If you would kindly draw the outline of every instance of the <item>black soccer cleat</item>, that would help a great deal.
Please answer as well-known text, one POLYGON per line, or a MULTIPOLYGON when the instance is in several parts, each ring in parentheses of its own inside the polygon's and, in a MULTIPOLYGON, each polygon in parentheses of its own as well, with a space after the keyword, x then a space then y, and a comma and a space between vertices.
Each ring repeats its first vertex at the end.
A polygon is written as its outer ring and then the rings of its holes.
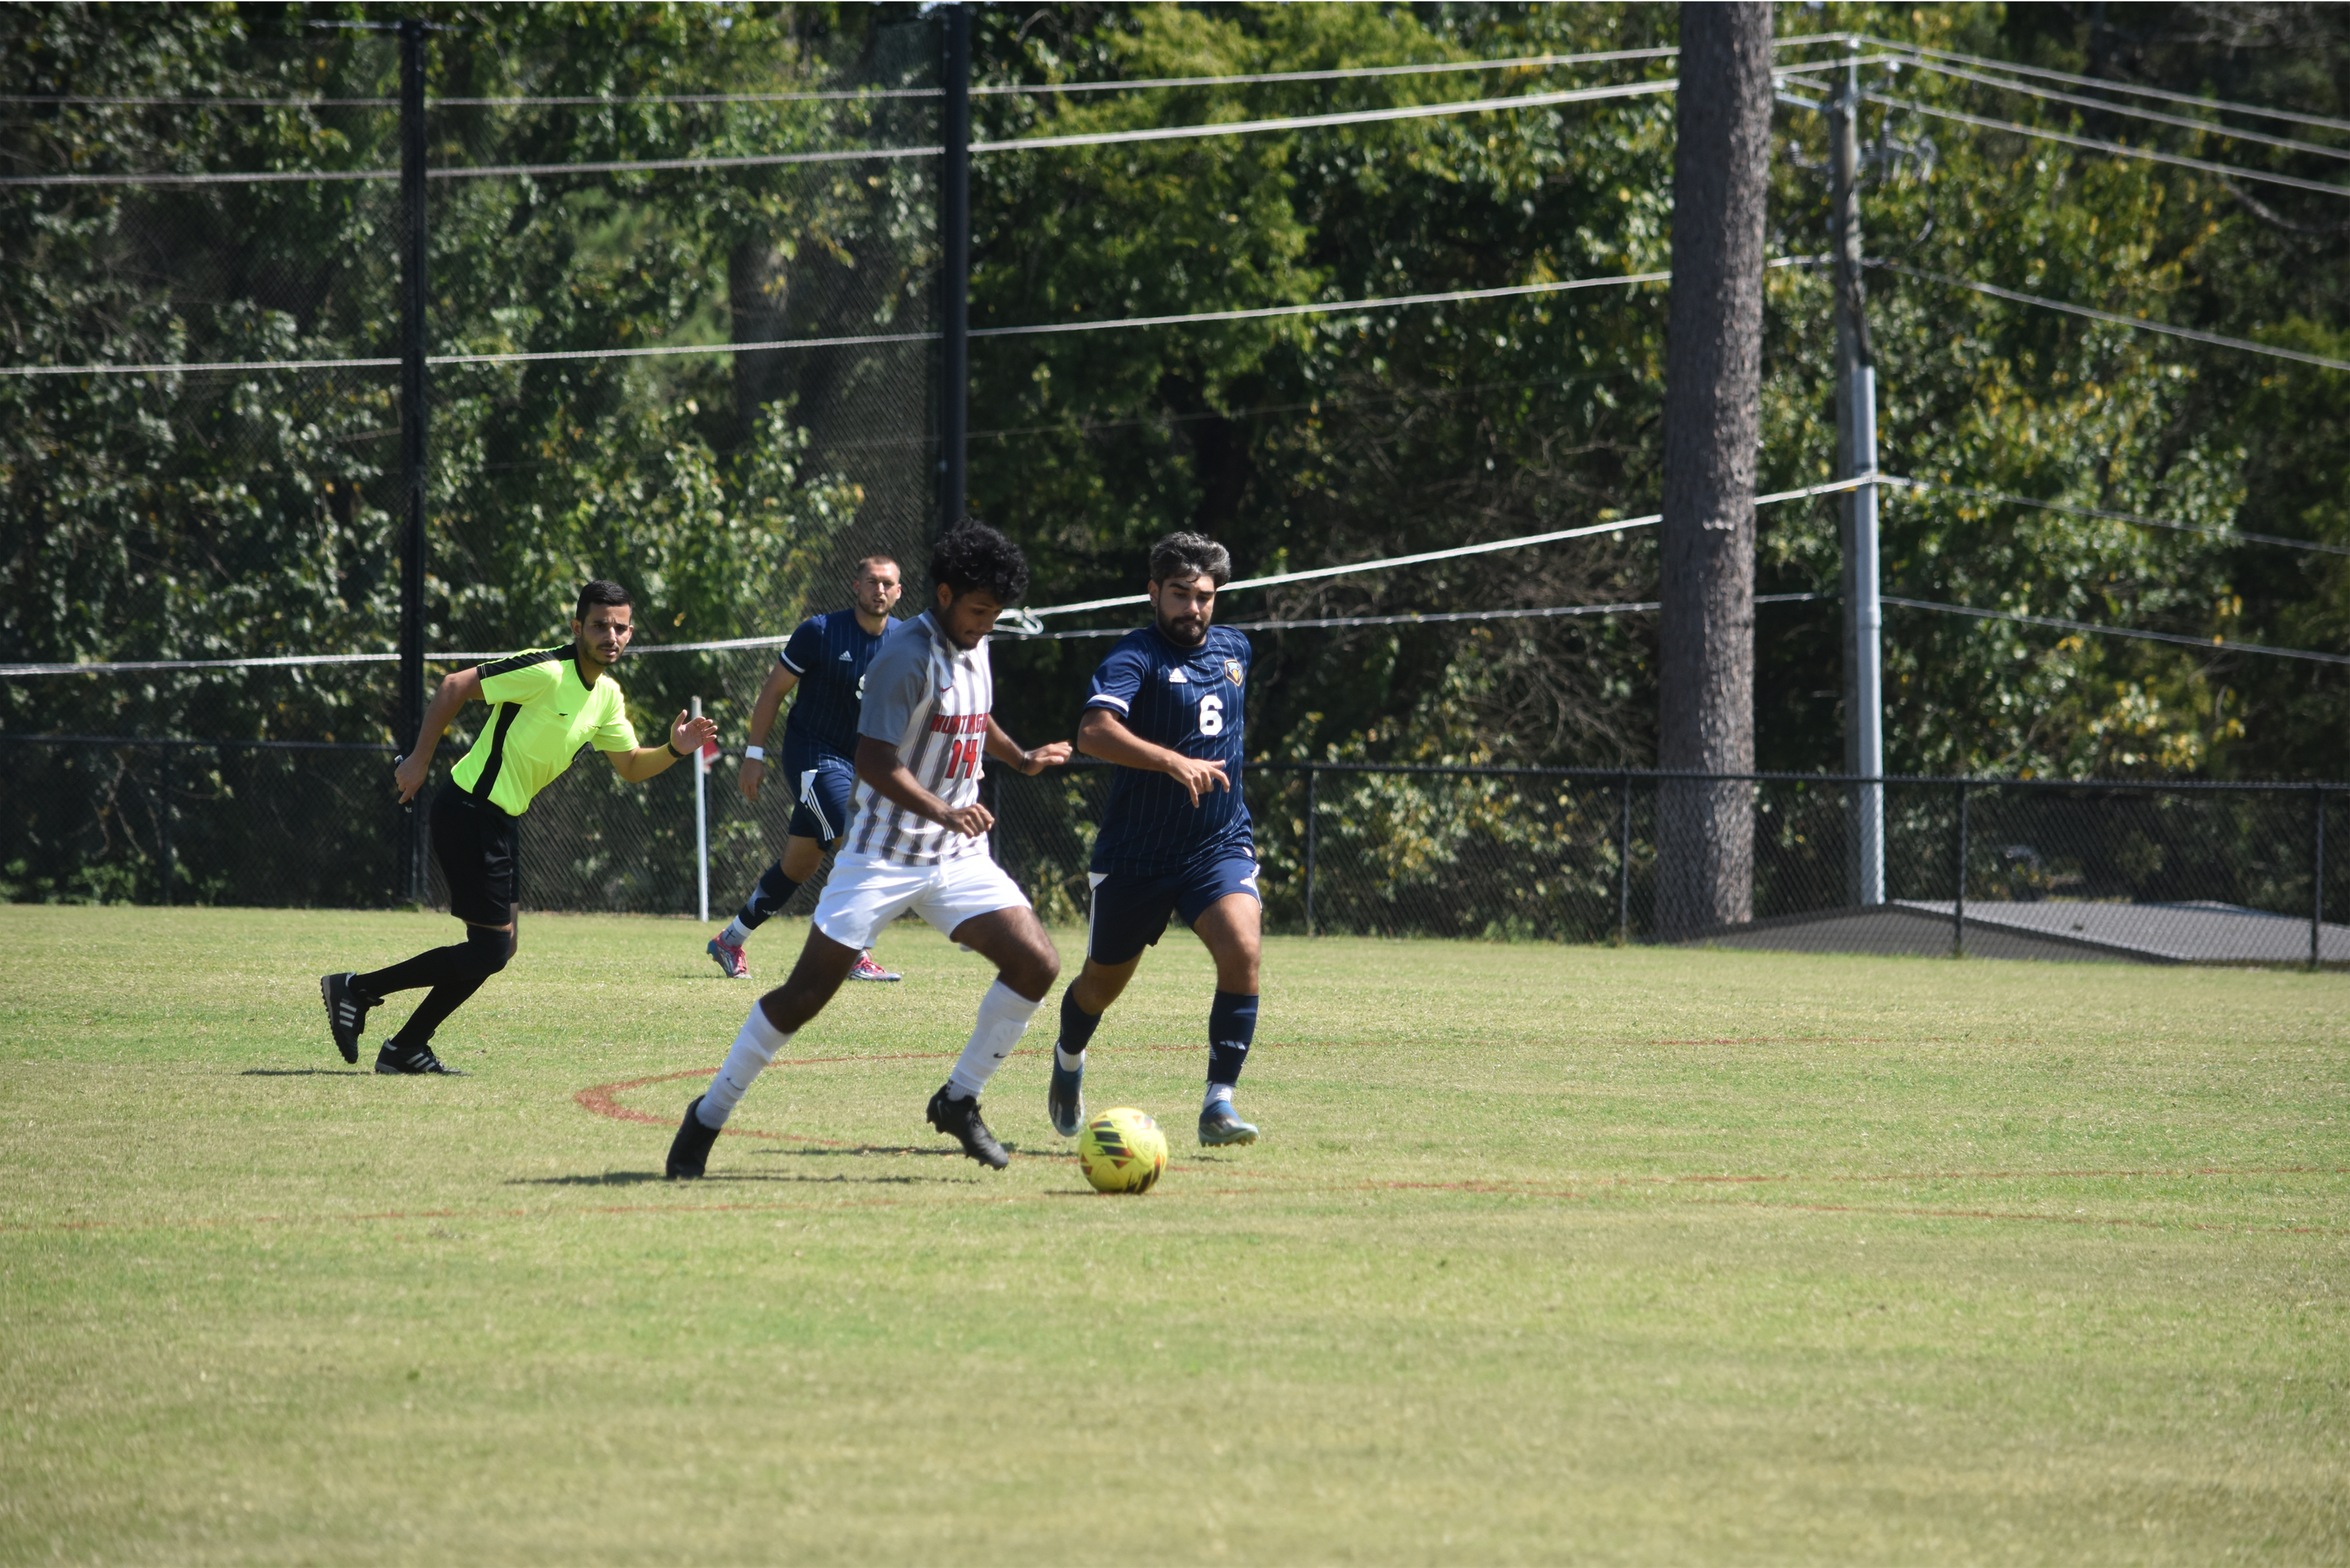
POLYGON ((1048 1116, 1055 1133, 1065 1138, 1077 1137, 1084 1123, 1082 1085, 1084 1068, 1082 1058, 1077 1068, 1066 1070, 1059 1066, 1057 1056, 1051 1070, 1048 1092, 1048 1116))
POLYGON ((926 1114, 929 1122, 937 1131, 958 1138, 965 1154, 990 1169, 1001 1170, 1009 1164, 1009 1156, 981 1118, 979 1101, 975 1098, 955 1099, 950 1096, 948 1086, 942 1085, 929 1102, 926 1114))
POLYGON ((449 1067, 441 1061, 428 1045, 403 1052, 396 1051, 388 1044, 379 1051, 374 1071, 383 1075, 431 1075, 466 1076, 463 1072, 449 1067))
POLYGON ((700 1179, 705 1175, 707 1159, 719 1131, 703 1124, 697 1114, 704 1096, 697 1096, 688 1106, 668 1153, 664 1173, 667 1179, 700 1179))
POLYGON ((364 1031, 366 1014, 375 1003, 365 1000, 358 991, 355 971, 321 976, 320 987, 334 1041, 343 1059, 348 1063, 356 1063, 359 1038, 364 1031))
POLYGON ((1238 1118, 1228 1100, 1217 1100, 1202 1110, 1198 1126, 1198 1142, 1203 1147, 1211 1147, 1254 1144, 1259 1135, 1259 1128, 1238 1118))

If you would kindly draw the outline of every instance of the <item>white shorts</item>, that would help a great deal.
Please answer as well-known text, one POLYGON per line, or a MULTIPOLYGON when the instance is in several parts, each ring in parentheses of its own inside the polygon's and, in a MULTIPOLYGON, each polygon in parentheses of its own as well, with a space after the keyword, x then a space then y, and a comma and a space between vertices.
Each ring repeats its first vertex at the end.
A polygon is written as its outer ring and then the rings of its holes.
POLYGON ((871 947, 882 928, 902 914, 914 910, 942 934, 950 934, 968 920, 1003 909, 1030 906, 1022 891, 989 855, 982 853, 927 866, 900 865, 869 854, 842 851, 837 856, 813 917, 814 927, 830 940, 859 950, 871 947))

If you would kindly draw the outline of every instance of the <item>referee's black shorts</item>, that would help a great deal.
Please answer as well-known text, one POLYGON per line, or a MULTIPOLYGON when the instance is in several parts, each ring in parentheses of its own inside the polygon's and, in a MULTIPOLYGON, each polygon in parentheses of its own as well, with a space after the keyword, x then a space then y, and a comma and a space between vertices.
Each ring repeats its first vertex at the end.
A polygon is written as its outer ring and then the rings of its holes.
POLYGON ((431 806, 430 824, 433 853, 449 889, 451 914, 470 924, 502 927, 513 921, 519 897, 518 820, 493 804, 475 797, 453 783, 444 783, 431 806))

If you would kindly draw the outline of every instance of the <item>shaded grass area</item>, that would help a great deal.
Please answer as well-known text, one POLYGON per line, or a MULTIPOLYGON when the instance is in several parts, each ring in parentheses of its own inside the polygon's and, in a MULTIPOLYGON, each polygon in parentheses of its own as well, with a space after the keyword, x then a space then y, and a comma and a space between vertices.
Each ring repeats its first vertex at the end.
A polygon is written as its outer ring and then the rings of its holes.
MULTIPOLYGON (((692 925, 643 918, 529 917, 520 958, 442 1032, 457 1082, 352 1075, 326 1042, 315 977, 450 939, 452 923, 418 915, 0 907, 0 1560, 841 1560, 955 1556, 1204 1560, 2282 1560, 2350 1559, 2350 981, 2343 976, 1342 940, 1271 943, 1261 1042, 1241 1092, 1266 1141, 1209 1155, 1191 1147, 1211 971, 1181 932, 1163 942, 1095 1042, 1088 1101, 1143 1105, 1169 1126, 1177 1162, 1146 1199, 1094 1197, 1043 1118, 1050 1010, 988 1098, 1014 1167, 983 1174, 921 1123, 988 977, 979 961, 908 925, 883 944, 905 984, 851 987, 753 1091, 698 1187, 657 1180, 670 1128, 759 989, 719 980, 692 925)), ((779 922, 756 939, 754 966, 779 976, 801 933, 779 922)))

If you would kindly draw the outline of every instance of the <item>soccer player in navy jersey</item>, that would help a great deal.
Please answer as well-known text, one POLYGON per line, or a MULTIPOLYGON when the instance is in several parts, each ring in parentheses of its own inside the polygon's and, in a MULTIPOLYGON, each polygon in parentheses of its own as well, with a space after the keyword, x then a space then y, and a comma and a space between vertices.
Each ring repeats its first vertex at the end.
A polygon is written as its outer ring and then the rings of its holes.
MULTIPOLYGON (((780 761, 795 800, 783 853, 759 880, 732 921, 707 946, 708 953, 730 979, 751 977, 743 947, 751 933, 784 907, 801 883, 817 871, 826 847, 836 844, 848 825, 855 782, 853 759, 865 678, 890 626, 889 612, 902 594, 900 563, 884 552, 860 559, 851 578, 852 607, 804 620, 787 642, 754 707, 737 787, 748 802, 757 802, 766 770, 765 743, 784 697, 798 693, 786 725, 780 761)), ((902 976, 879 966, 869 952, 861 954, 849 979, 894 982, 902 976)))
POLYGON ((1147 590, 1154 622, 1125 636, 1096 671, 1077 737, 1078 750, 1118 765, 1091 860, 1092 900, 1086 960, 1079 976, 1064 992, 1047 1108, 1053 1127, 1063 1136, 1075 1136, 1083 1125, 1082 1081, 1086 1048, 1105 1010, 1123 992, 1142 956, 1177 915, 1204 942, 1216 966, 1217 988, 1209 1013, 1209 1064, 1197 1135, 1203 1147, 1254 1143, 1259 1130, 1234 1112, 1232 1095, 1252 1041, 1258 1013, 1261 911, 1251 820, 1241 794, 1245 685, 1253 655, 1245 635, 1213 625, 1215 597, 1232 570, 1226 547, 1196 533, 1177 532, 1159 541, 1150 554, 1147 590))

